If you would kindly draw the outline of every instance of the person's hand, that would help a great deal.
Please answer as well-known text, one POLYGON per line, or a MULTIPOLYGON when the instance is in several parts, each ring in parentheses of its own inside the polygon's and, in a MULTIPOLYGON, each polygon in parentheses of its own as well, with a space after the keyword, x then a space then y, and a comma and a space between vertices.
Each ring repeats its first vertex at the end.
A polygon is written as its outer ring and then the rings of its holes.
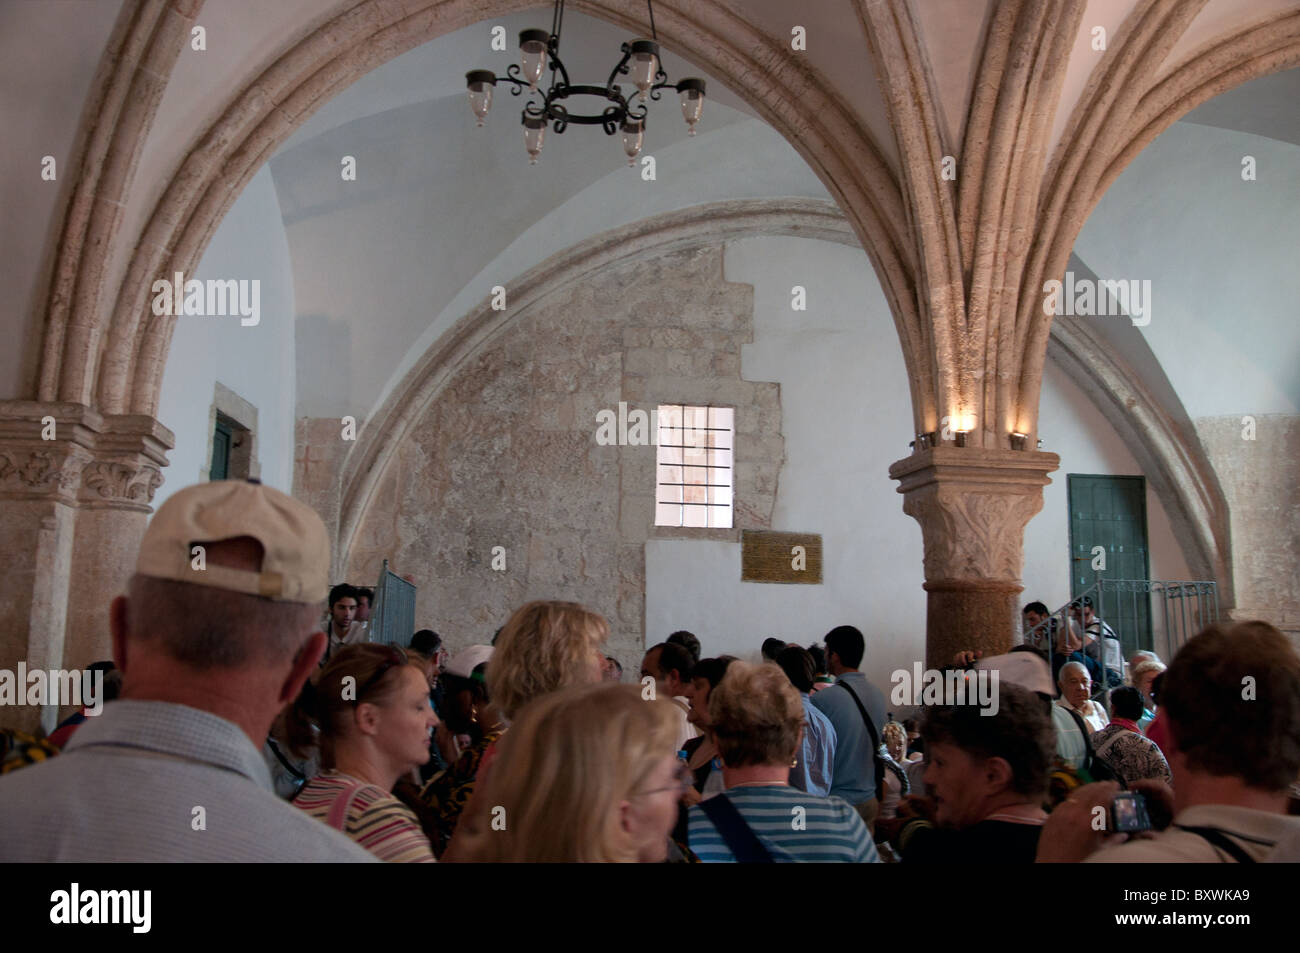
POLYGON ((1042 863, 1078 863, 1094 853, 1111 839, 1120 840, 1126 839, 1126 835, 1107 836, 1111 821, 1111 804, 1120 787, 1114 780, 1085 785, 1077 789, 1050 814, 1039 838, 1036 861, 1042 863))
POLYGON ((877 843, 884 842, 893 842, 906 819, 900 816, 893 818, 877 818, 875 822, 875 835, 874 839, 877 843))
POLYGON ((920 818, 934 823, 937 807, 933 798, 927 796, 913 795, 907 795, 899 799, 897 810, 897 816, 901 822, 915 818, 920 818))
POLYGON ((689 808, 699 803, 702 799, 702 795, 694 787, 690 787, 681 795, 681 802, 683 806, 689 808))
POLYGON ((1174 791, 1166 782, 1156 779, 1140 779, 1130 784, 1130 789, 1145 796, 1149 816, 1154 830, 1163 830, 1171 824, 1174 814, 1174 791))
POLYGON ((967 650, 956 653, 953 658, 953 667, 958 668, 965 668, 970 665, 982 657, 982 651, 971 651, 967 650))

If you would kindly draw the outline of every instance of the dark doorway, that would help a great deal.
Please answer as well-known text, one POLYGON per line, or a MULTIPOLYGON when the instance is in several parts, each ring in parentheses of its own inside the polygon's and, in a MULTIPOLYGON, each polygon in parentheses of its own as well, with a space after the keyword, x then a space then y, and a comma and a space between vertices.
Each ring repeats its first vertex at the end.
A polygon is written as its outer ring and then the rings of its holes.
MULTIPOLYGON (((1078 597, 1102 578, 1109 580, 1148 580, 1150 576, 1144 476, 1108 476, 1071 474, 1067 477, 1070 520, 1071 571, 1071 597, 1078 597), (1100 556, 1104 556, 1104 569, 1094 567, 1100 556)), ((1137 647, 1150 649, 1152 645, 1150 600, 1147 594, 1118 596, 1107 593, 1094 610, 1118 634, 1125 648, 1137 647)))

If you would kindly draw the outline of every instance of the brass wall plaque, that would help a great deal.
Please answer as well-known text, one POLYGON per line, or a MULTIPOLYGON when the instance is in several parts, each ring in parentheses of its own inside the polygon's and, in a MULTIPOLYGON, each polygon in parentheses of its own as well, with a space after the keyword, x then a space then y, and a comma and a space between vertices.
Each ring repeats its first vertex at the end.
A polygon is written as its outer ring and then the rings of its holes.
POLYGON ((822 584, 822 538, 820 534, 806 533, 743 530, 741 538, 742 546, 742 564, 741 581, 754 582, 797 584, 822 584))

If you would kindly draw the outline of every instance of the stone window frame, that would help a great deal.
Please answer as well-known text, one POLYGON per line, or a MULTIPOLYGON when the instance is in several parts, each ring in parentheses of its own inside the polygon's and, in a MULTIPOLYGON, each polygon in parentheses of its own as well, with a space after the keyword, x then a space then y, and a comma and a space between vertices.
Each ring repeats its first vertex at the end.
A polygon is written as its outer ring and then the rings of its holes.
POLYGON ((247 461, 249 478, 260 479, 261 467, 258 451, 258 412, 256 406, 240 396, 232 389, 217 380, 214 384, 214 397, 209 409, 205 462, 199 474, 199 482, 208 482, 213 460, 213 438, 219 413, 230 421, 238 428, 246 433, 246 439, 238 446, 232 445, 229 472, 236 470, 236 461, 247 461))

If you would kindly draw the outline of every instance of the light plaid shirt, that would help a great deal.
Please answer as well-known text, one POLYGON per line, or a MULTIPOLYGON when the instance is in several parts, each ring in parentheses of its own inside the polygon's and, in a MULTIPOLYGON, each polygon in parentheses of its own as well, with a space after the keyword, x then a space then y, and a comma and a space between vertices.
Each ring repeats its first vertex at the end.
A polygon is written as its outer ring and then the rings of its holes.
POLYGON ((0 862, 151 862, 368 862, 376 859, 345 836, 276 797, 263 756, 238 726, 207 711, 170 703, 121 699, 108 704, 101 715, 87 720, 72 737, 62 755, 0 777, 0 862))

